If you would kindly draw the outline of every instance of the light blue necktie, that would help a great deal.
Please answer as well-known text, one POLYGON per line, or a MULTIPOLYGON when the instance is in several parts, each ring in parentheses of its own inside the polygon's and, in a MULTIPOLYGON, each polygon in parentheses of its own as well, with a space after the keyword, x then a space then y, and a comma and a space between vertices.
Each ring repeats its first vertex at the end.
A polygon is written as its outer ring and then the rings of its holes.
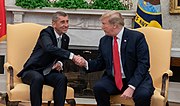
POLYGON ((61 48, 61 37, 57 38, 57 47, 60 48, 61 48))
POLYGON ((46 68, 43 70, 43 75, 46 75, 50 73, 54 64, 55 64, 57 60, 56 60, 46 68))
MULTIPOLYGON (((53 64, 47 67, 47 68, 43 70, 43 75, 45 75, 49 74, 53 66, 53 64)), ((57 47, 60 48, 61 48, 61 37, 57 38, 57 47)))

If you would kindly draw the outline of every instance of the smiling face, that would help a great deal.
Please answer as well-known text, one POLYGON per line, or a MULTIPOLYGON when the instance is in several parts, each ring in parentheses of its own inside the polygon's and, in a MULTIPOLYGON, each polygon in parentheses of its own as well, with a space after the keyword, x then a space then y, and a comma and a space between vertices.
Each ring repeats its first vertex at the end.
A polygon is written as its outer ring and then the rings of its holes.
POLYGON ((68 16, 58 16, 57 20, 53 21, 52 24, 53 27, 59 35, 60 35, 67 32, 67 31, 69 27, 69 21, 68 16))

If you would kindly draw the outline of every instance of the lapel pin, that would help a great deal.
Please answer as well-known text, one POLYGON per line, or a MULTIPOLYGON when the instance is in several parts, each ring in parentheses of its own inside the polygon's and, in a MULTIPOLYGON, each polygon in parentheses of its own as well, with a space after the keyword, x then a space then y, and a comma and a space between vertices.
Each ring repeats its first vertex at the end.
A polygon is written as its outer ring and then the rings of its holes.
POLYGON ((124 42, 127 42, 127 40, 124 40, 124 42))

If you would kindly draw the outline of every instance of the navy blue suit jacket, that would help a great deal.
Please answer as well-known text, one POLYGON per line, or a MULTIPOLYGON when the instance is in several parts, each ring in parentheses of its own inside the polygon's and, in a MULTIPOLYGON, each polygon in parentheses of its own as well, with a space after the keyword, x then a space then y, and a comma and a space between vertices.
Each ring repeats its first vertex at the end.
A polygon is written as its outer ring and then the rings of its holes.
POLYGON ((24 65, 24 68, 16 75, 19 77, 21 77, 23 72, 29 70, 35 70, 40 72, 41 74, 43 71, 43 70, 53 63, 56 59, 61 61, 65 59, 68 59, 70 55, 70 53, 71 52, 67 51, 69 43, 69 37, 65 34, 62 35, 62 42, 61 48, 58 48, 57 45, 57 40, 54 31, 53 27, 49 26, 47 28, 43 29, 40 33, 40 35, 35 46, 33 51, 31 55, 24 65))
MULTIPOLYGON (((124 28, 124 30, 121 43, 121 49, 120 54, 121 52, 121 57, 124 74, 125 74, 127 83, 137 88, 138 86, 142 86, 148 89, 152 92, 154 91, 154 87, 153 86, 151 77, 148 70, 149 70, 150 65, 149 52, 147 43, 143 34, 142 33, 124 28)), ((105 70, 105 71, 104 75, 111 76, 112 76, 113 59, 112 52, 112 44, 113 38, 109 36, 105 35, 100 40, 99 47, 98 52, 99 50, 99 54, 97 58, 97 59, 89 61, 88 60, 88 64, 89 70, 86 71, 89 72, 105 70)))

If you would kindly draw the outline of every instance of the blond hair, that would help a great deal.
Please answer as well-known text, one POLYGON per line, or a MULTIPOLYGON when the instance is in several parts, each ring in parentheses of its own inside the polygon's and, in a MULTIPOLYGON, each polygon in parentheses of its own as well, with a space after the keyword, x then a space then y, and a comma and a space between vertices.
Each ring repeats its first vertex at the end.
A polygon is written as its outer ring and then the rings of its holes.
POLYGON ((101 22, 104 18, 109 18, 109 23, 115 25, 125 26, 124 25, 124 20, 120 12, 116 11, 109 11, 105 13, 100 17, 101 22))

